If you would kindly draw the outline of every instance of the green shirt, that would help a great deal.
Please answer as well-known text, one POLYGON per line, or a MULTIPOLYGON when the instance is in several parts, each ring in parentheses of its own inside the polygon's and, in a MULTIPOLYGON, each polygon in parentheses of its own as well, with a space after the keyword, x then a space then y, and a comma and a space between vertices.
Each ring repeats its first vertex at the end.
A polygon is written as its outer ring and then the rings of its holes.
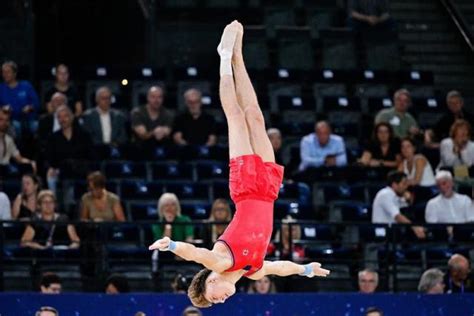
MULTIPOLYGON (((188 225, 180 224, 181 223, 190 223, 191 221, 188 216, 181 215, 176 217, 173 222, 181 225, 172 225, 172 230, 171 239, 177 241, 185 241, 188 237, 193 238, 193 225, 188 225)), ((155 239, 159 239, 163 238, 164 230, 164 223, 157 225, 152 225, 152 232, 155 239)))
POLYGON ((392 106, 392 108, 381 110, 376 116, 375 120, 375 124, 382 122, 387 122, 392 126, 394 133, 395 137, 403 138, 409 136, 409 131, 411 127, 419 127, 416 121, 410 113, 402 113, 396 112, 392 106))

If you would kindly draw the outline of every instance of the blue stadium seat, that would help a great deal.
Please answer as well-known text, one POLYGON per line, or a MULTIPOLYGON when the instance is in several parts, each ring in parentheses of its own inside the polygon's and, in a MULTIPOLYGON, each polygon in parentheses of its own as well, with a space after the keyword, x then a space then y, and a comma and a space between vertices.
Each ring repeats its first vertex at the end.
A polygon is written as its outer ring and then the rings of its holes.
POLYGON ((0 178, 5 179, 16 179, 20 178, 24 174, 31 173, 33 172, 31 164, 23 164, 9 163, 11 164, 4 165, 0 165, 0 178))
POLYGON ((181 204, 182 214, 188 216, 192 219, 207 219, 209 216, 211 208, 211 204, 209 203, 203 203, 189 202, 183 201, 185 202, 181 202, 181 204))
POLYGON ((461 243, 465 243, 474 242, 474 225, 469 224, 467 225, 455 225, 453 228, 453 241, 461 243))
POLYGON ((301 230, 302 234, 301 239, 308 241, 324 241, 333 242, 337 240, 338 238, 334 231, 334 227, 329 225, 319 224, 301 224, 301 230))
POLYGON ((132 202, 128 204, 128 211, 130 216, 129 217, 134 221, 157 220, 158 220, 157 203, 156 201, 152 202, 148 202, 132 202))
POLYGON ((448 261, 452 255, 457 253, 469 258, 470 248, 455 248, 447 246, 442 246, 438 247, 433 247, 426 250, 426 263, 428 268, 435 267, 445 267, 448 261))
POLYGON ((212 185, 213 199, 222 198, 229 200, 230 198, 229 186, 229 182, 226 180, 222 180, 224 181, 213 181, 212 185))
POLYGON ((383 243, 387 241, 389 236, 389 231, 387 226, 383 225, 369 225, 365 226, 365 225, 359 227, 359 237, 361 241, 369 243, 383 243))
POLYGON ((162 183, 152 182, 139 181, 123 180, 120 185, 121 198, 125 200, 158 200, 162 193, 164 193, 164 186, 162 183))
POLYGON ((367 204, 354 201, 348 201, 344 202, 337 203, 340 209, 343 221, 358 222, 371 222, 371 207, 367 204))
POLYGON ((274 219, 282 219, 288 215, 290 215, 294 218, 303 219, 310 219, 314 218, 314 214, 312 212, 312 204, 303 204, 293 201, 287 201, 278 199, 275 203, 274 210, 274 219))
POLYGON ((107 161, 104 168, 106 176, 110 179, 139 179, 143 180, 147 178, 147 169, 145 163, 126 161, 107 161))
POLYGON ((168 192, 175 193, 180 200, 199 200, 210 201, 210 192, 208 184, 189 182, 170 183, 166 185, 166 191, 168 192))
POLYGON ((175 162, 163 162, 161 163, 155 163, 151 164, 152 176, 153 180, 193 180, 194 176, 193 173, 193 169, 191 165, 186 164, 182 164, 175 162))
POLYGON ((411 190, 413 190, 414 198, 415 198, 414 203, 424 203, 428 202, 431 198, 435 197, 439 192, 439 189, 435 186, 428 187, 420 186, 416 186, 411 190))
POLYGON ((281 200, 285 199, 290 200, 297 202, 301 204, 310 204, 312 199, 310 187, 304 183, 287 182, 283 182, 280 188, 278 199, 281 200))
POLYGON ((195 165, 195 169, 197 174, 198 180, 223 179, 228 179, 229 173, 229 168, 228 163, 221 162, 215 161, 198 161, 195 165))
POLYGON ((21 182, 19 178, 16 180, 9 180, 3 181, 2 185, 3 191, 9 198, 12 203, 16 197, 21 191, 21 182))
POLYGON ((124 224, 120 223, 122 224, 117 224, 111 225, 107 227, 107 244, 114 244, 112 243, 123 245, 140 245, 140 236, 139 227, 134 224, 124 224))

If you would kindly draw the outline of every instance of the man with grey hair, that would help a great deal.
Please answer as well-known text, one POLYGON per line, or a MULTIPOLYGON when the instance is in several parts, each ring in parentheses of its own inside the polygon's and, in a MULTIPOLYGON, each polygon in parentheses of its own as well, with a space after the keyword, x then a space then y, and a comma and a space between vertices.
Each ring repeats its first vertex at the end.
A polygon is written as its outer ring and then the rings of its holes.
POLYGON ((418 291, 427 294, 443 294, 445 289, 444 278, 444 274, 441 270, 434 268, 425 271, 422 275, 419 282, 418 287, 418 291))
POLYGON ((366 294, 370 294, 375 292, 378 286, 379 279, 378 274, 375 270, 367 268, 358 272, 358 282, 359 292, 362 293, 366 294))
POLYGON ((448 273, 446 273, 444 282, 446 286, 445 289, 445 293, 459 293, 474 292, 473 282, 471 278, 469 278, 470 270, 470 264, 467 258, 460 254, 455 254, 450 257, 448 264, 448 273))
POLYGON ((435 177, 438 188, 439 188, 440 194, 428 201, 425 211, 425 218, 427 223, 465 223, 474 221, 474 208, 472 200, 468 196, 460 194, 454 191, 454 184, 452 175, 449 171, 441 170, 437 172, 435 177))
POLYGON ((375 117, 375 124, 382 122, 387 122, 392 126, 393 130, 395 136, 401 138, 418 135, 419 131, 418 124, 412 115, 408 113, 408 109, 411 105, 411 96, 409 91, 405 89, 398 89, 394 94, 393 100, 394 106, 390 108, 381 110, 375 117))
POLYGON ((282 135, 279 129, 275 128, 270 128, 267 130, 267 134, 270 140, 273 149, 275 154, 275 159, 278 164, 283 165, 281 148, 282 150, 282 135))
POLYGON ((173 139, 176 144, 183 145, 214 146, 217 141, 215 122, 214 118, 206 112, 202 110, 202 93, 198 89, 192 88, 185 91, 184 96, 185 103, 187 108, 185 112, 178 116, 175 122, 173 139))
POLYGON ((39 140, 43 148, 46 143, 46 141, 52 134, 60 129, 60 127, 56 112, 58 108, 62 105, 68 105, 68 100, 66 95, 60 92, 55 92, 51 97, 49 104, 48 113, 42 115, 39 120, 38 135, 39 140))
POLYGON ((127 141, 126 124, 126 119, 123 113, 115 109, 111 109, 112 101, 112 92, 108 87, 104 86, 97 89, 95 97, 97 106, 96 108, 87 110, 83 116, 83 127, 90 135, 93 143, 97 145, 100 144, 114 145, 114 146, 122 144, 127 141))

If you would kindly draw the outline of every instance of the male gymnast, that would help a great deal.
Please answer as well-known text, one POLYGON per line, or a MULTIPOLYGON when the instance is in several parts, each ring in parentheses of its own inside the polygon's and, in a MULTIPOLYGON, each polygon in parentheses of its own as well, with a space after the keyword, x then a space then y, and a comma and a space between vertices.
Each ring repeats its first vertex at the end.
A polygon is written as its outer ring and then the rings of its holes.
POLYGON ((274 152, 266 132, 265 123, 256 95, 245 67, 242 52, 243 26, 235 20, 225 27, 221 40, 217 50, 220 56, 220 99, 228 123, 230 168, 229 185, 231 197, 236 206, 236 213, 226 230, 214 245, 212 250, 196 247, 190 243, 172 241, 167 237, 155 241, 148 249, 153 250, 170 251, 186 260, 202 264, 206 268, 195 274, 188 291, 188 295, 193 304, 198 307, 208 307, 216 303, 222 303, 236 291, 235 283, 244 276, 256 281, 267 275, 287 276, 295 274, 310 277, 317 276, 326 277, 331 271, 322 268, 318 262, 301 265, 288 261, 264 261, 264 259, 273 229, 273 208, 283 177, 283 167, 275 163, 274 152))

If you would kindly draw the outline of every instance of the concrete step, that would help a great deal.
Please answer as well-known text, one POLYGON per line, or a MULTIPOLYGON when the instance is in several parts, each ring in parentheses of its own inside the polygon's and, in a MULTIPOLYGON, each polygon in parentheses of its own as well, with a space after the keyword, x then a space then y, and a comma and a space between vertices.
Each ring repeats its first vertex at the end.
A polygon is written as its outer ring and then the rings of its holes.
POLYGON ((428 54, 451 53, 462 53, 465 49, 458 44, 429 44, 421 42, 420 43, 412 44, 408 43, 404 46, 404 50, 406 54, 415 53, 420 53, 420 54, 424 53, 428 54))
POLYGON ((411 63, 421 63, 427 60, 427 59, 431 62, 437 63, 456 64, 460 62, 461 61, 465 60, 465 55, 463 54, 458 54, 440 55, 440 54, 425 56, 427 55, 417 54, 415 55, 408 55, 404 57, 404 60, 411 63))
POLYGON ((400 10, 435 10, 439 8, 438 4, 434 2, 431 1, 427 2, 415 2, 409 1, 397 2, 391 1, 390 4, 390 8, 391 12, 397 11, 400 10))
POLYGON ((412 31, 414 32, 405 32, 399 35, 399 39, 406 42, 412 42, 410 41, 419 42, 437 42, 435 41, 443 42, 447 42, 456 41, 459 37, 458 35, 451 32, 438 32, 434 33, 430 32, 412 31))

